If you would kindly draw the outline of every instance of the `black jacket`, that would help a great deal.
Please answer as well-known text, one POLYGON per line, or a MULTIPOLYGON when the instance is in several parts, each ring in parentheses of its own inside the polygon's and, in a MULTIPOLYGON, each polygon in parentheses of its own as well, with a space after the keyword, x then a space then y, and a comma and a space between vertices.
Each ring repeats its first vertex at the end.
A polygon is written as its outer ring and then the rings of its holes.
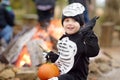
POLYGON ((10 25, 11 27, 14 26, 14 21, 15 17, 13 11, 7 10, 8 5, 2 4, 0 4, 0 29, 3 29, 6 25, 10 25))
MULTIPOLYGON (((62 74, 64 75, 59 76, 59 80, 68 80, 68 74, 69 76, 70 74, 69 78, 70 78, 69 80, 87 80, 88 70, 89 70, 88 67, 89 63, 89 59, 90 57, 94 57, 98 55, 99 51, 99 49, 98 40, 96 36, 93 32, 94 31, 89 31, 88 34, 87 33, 84 37, 83 34, 78 32, 78 33, 71 35, 64 35, 59 39, 61 40, 67 37, 69 38, 69 40, 75 43, 77 47, 77 51, 74 57, 74 64, 71 66, 73 66, 70 71, 67 72, 67 74, 62 74)), ((57 57, 56 54, 52 53, 52 59, 57 59, 59 58, 59 54, 57 57)), ((55 61, 57 60, 53 60, 51 61, 55 61)))
POLYGON ((43 0, 45 1, 39 0, 32 0, 34 1, 36 5, 49 5, 54 6, 56 1, 57 0, 43 0))
POLYGON ((47 57, 46 55, 47 60, 51 60, 51 61, 56 63, 60 70, 62 74, 59 76, 59 80, 87 80, 89 62, 89 58, 92 57, 94 57, 98 55, 99 51, 98 39, 96 35, 94 34, 93 29, 96 23, 96 20, 100 17, 96 16, 95 17, 91 19, 88 23, 84 24, 86 25, 80 29, 77 33, 70 35, 66 34, 62 36, 58 42, 57 46, 59 55, 56 54, 52 52, 48 53, 47 57))

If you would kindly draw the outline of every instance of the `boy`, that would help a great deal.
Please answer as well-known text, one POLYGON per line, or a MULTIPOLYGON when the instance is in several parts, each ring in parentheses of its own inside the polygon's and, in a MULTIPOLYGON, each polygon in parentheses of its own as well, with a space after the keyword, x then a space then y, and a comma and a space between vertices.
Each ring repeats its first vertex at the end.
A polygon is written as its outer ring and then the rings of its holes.
POLYGON ((65 33, 59 40, 57 45, 58 51, 58 55, 52 52, 52 51, 48 53, 46 57, 48 61, 49 60, 50 60, 56 64, 60 70, 60 76, 51 78, 47 80, 87 80, 88 70, 89 61, 89 57, 94 57, 98 55, 99 51, 98 39, 97 38, 92 29, 93 29, 94 26, 96 21, 97 17, 94 18, 84 26, 84 22, 83 13, 85 9, 83 5, 79 3, 72 3, 63 9, 62 20, 62 24, 65 31, 65 33))

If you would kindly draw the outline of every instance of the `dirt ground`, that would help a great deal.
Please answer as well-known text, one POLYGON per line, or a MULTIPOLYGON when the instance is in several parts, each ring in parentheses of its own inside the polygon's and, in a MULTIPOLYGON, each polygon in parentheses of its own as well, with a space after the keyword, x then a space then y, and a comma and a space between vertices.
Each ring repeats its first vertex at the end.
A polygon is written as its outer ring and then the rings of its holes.
MULTIPOLYGON (((105 48, 101 47, 101 51, 105 52, 106 53, 110 56, 111 56, 114 61, 118 64, 120 64, 120 44, 119 33, 115 32, 113 34, 112 46, 110 47, 105 48)), ((102 75, 102 77, 99 77, 98 80, 120 80, 120 67, 116 68, 114 68, 110 71, 109 72, 102 75)))
MULTIPOLYGON (((109 65, 105 66, 106 64, 110 64, 108 63, 101 64, 97 63, 100 64, 98 66, 102 67, 103 70, 107 69, 105 70, 108 71, 104 73, 104 72, 100 75, 102 76, 97 76, 95 73, 93 77, 95 78, 92 79, 88 79, 91 80, 120 80, 120 42, 119 33, 115 32, 113 33, 112 44, 111 42, 112 46, 108 47, 100 47, 100 52, 98 56, 95 58, 99 58, 99 57, 105 60, 106 56, 105 58, 102 53, 108 54, 107 55, 109 58, 109 60, 113 61, 111 62, 113 64, 111 68, 111 63, 110 66, 109 65)), ((93 66, 94 68, 94 65, 93 66)))
MULTIPOLYGON (((112 57, 115 62, 116 60, 116 63, 120 64, 120 46, 116 45, 118 46, 115 46, 107 48, 102 48, 101 51, 103 51, 107 53, 112 57)), ((120 68, 113 68, 112 70, 107 73, 103 74, 102 76, 97 79, 100 80, 120 80, 120 68)))

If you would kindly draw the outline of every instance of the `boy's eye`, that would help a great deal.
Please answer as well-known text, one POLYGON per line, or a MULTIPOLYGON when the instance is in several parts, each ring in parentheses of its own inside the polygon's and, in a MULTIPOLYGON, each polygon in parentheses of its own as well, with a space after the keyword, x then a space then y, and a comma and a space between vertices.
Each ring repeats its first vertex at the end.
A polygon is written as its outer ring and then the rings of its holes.
POLYGON ((68 20, 70 19, 65 19, 66 22, 70 21, 68 20))
POLYGON ((69 21, 69 19, 67 18, 63 21, 69 21))

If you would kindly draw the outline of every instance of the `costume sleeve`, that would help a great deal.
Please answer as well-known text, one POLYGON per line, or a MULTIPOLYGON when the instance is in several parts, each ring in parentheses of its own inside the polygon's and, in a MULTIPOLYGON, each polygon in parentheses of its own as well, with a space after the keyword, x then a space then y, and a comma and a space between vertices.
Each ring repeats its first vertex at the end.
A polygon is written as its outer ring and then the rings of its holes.
POLYGON ((97 36, 95 35, 93 31, 89 31, 87 35, 86 36, 84 42, 85 40, 85 55, 89 57, 93 57, 98 55, 99 51, 99 47, 98 40, 97 36))

